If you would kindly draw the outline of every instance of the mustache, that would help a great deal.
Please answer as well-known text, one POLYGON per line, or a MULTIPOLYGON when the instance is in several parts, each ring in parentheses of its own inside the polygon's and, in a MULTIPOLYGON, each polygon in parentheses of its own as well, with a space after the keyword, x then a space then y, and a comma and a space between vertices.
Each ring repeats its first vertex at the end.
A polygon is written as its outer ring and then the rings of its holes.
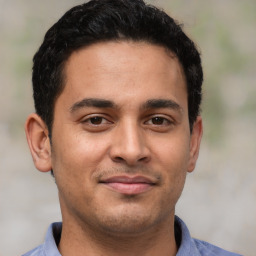
POLYGON ((98 181, 109 178, 113 176, 132 175, 140 175, 148 177, 156 181, 156 183, 162 183, 162 178, 163 180, 161 173, 150 168, 142 167, 133 167, 135 168, 124 166, 120 166, 120 167, 102 168, 98 168, 93 172, 92 177, 92 178, 97 180, 98 181))

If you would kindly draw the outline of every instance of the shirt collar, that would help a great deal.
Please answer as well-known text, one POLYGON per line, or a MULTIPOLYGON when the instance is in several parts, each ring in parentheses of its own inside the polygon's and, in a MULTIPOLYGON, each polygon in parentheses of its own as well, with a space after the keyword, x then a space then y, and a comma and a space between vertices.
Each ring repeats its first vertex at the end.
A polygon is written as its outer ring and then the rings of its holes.
MULTIPOLYGON (((186 225, 185 224, 179 217, 175 216, 175 226, 176 240, 179 236, 181 241, 179 241, 180 246, 179 247, 178 253, 175 255, 178 256, 192 255, 195 256, 200 255, 196 247, 193 242, 193 240, 190 235, 190 233, 186 225)), ((57 247, 61 237, 62 223, 60 222, 55 222, 50 225, 48 229, 43 247, 44 247, 45 255, 50 256, 62 256, 59 252, 57 247)))

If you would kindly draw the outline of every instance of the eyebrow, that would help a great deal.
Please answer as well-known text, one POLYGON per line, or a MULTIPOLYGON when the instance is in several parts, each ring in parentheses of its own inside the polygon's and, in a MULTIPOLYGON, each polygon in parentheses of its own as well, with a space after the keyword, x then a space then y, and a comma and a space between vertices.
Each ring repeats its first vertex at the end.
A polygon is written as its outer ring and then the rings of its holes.
POLYGON ((71 106, 70 111, 72 113, 82 108, 87 107, 105 108, 117 108, 116 104, 113 102, 109 100, 93 98, 86 98, 82 100, 77 102, 71 106))
POLYGON ((181 106, 179 104, 172 100, 168 99, 152 99, 150 100, 149 100, 145 103, 142 105, 142 109, 147 109, 145 110, 150 109, 167 108, 177 110, 182 112, 183 110, 181 106))
MULTIPOLYGON (((94 98, 86 98, 75 103, 71 106, 70 111, 72 113, 80 109, 87 107, 105 108, 109 108, 118 109, 118 106, 112 101, 104 99, 94 98)), ((141 109, 144 110, 152 109, 167 108, 176 110, 181 111, 183 110, 181 106, 179 104, 172 100, 168 99, 151 99, 142 104, 141 109)))

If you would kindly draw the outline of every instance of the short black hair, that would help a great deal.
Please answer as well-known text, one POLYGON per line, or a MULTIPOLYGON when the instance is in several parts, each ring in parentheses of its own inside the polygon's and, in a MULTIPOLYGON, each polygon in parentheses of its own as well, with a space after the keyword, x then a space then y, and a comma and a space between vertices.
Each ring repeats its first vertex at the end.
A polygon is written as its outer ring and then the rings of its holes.
POLYGON ((50 133, 51 132, 54 116, 54 105, 56 100, 63 90, 65 83, 65 75, 63 71, 67 60, 73 52, 82 48, 99 42, 116 41, 123 41, 127 40, 137 42, 143 41, 151 44, 163 46, 176 55, 183 68, 186 79, 188 98, 188 108, 190 129, 192 129, 193 124, 200 113, 201 95, 203 78, 203 74, 200 55, 194 43, 183 31, 181 25, 163 11, 151 5, 147 4, 142 0, 92 0, 88 2, 74 7, 68 11, 47 31, 42 44, 33 59, 33 72, 32 77, 34 101, 36 113, 44 120, 50 133))

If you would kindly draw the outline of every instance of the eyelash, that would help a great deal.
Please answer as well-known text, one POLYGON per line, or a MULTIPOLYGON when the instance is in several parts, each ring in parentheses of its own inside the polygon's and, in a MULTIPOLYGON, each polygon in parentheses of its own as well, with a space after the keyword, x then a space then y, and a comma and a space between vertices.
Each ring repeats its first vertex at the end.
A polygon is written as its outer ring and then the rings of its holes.
MULTIPOLYGON (((161 132, 166 132, 170 129, 172 128, 175 123, 171 118, 169 118, 159 115, 155 115, 153 116, 148 116, 143 123, 144 127, 148 129, 152 129, 152 131, 161 132)), ((88 131, 95 132, 105 131, 106 130, 114 124, 114 121, 111 121, 111 118, 107 118, 104 116, 97 114, 99 115, 89 116, 81 121, 81 123, 87 127, 88 131)))
POLYGON ((111 123, 109 120, 103 117, 98 115, 99 116, 93 116, 86 119, 81 122, 84 123, 88 123, 93 126, 98 126, 102 124, 102 119, 103 120, 107 121, 103 123, 111 123), (95 119, 100 119, 101 121, 99 124, 93 124, 92 122, 93 118, 95 120, 93 121, 98 121, 96 120, 95 119))
POLYGON ((151 121, 152 123, 152 125, 159 126, 166 125, 164 126, 172 124, 174 122, 172 122, 168 119, 164 117, 160 116, 153 116, 155 117, 151 117, 148 121, 144 122, 147 123, 151 121), (163 123, 160 124, 155 124, 153 121, 153 120, 157 122, 159 121, 163 123))

